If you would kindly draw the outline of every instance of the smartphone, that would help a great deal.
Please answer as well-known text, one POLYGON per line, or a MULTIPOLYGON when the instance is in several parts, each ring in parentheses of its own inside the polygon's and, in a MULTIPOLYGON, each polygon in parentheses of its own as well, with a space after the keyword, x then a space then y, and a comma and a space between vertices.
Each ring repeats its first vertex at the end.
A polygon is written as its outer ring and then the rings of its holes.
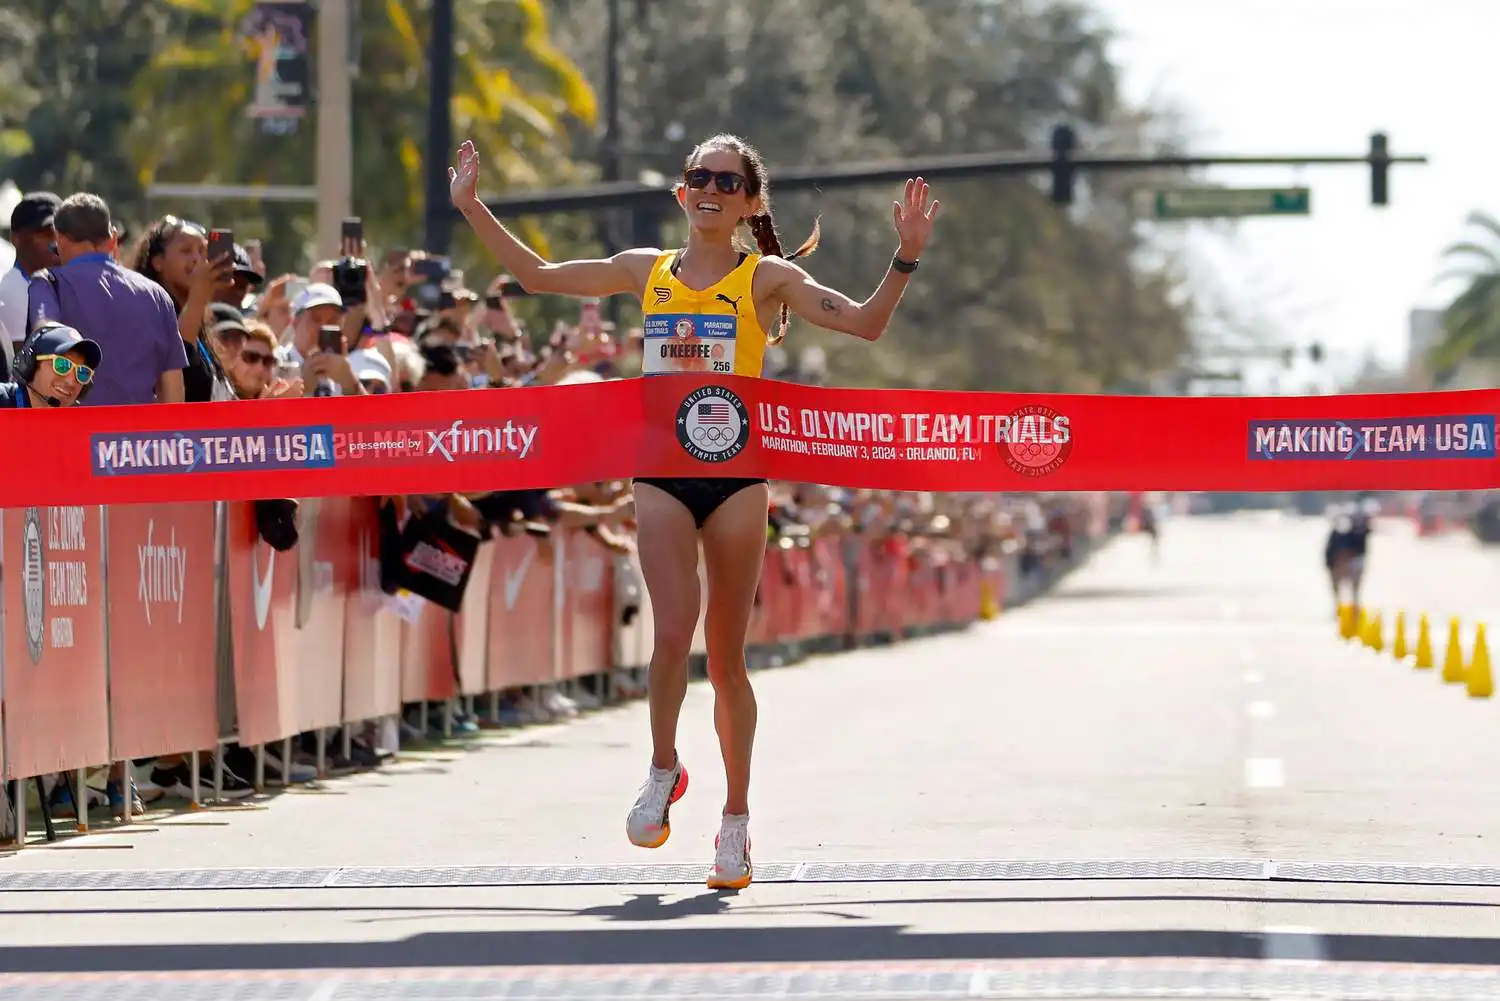
POLYGON ((447 257, 425 257, 412 262, 412 270, 426 280, 434 282, 439 282, 448 277, 451 270, 451 263, 447 257))
POLYGON ((364 238, 362 219, 358 217, 350 217, 344 219, 342 223, 342 240, 346 243, 353 241, 356 246, 361 246, 364 238))
POLYGON ((319 331, 318 344, 319 350, 326 353, 342 355, 344 353, 343 336, 341 327, 335 325, 321 326, 319 331))
POLYGON ((214 261, 226 254, 233 258, 234 242, 233 231, 228 229, 213 229, 209 234, 207 254, 210 261, 214 261))

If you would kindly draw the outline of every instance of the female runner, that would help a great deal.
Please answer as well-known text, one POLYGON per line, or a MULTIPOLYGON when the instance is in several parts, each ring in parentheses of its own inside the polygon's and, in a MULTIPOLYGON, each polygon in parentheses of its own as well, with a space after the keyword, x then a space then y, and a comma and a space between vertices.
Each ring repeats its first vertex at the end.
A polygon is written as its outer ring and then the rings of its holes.
MULTIPOLYGON (((892 206, 899 246, 877 291, 862 303, 819 283, 791 260, 816 249, 818 230, 792 255, 784 255, 771 211, 766 170, 760 153, 739 137, 718 134, 693 148, 674 192, 691 228, 681 250, 632 249, 606 259, 547 262, 518 240, 487 209, 476 195, 480 158, 471 141, 461 146, 450 174, 451 197, 488 249, 527 291, 587 297, 632 293, 641 299, 644 318, 644 375, 707 370, 709 353, 738 376, 761 377, 765 348, 784 338, 789 311, 819 326, 874 342, 884 332, 929 238, 938 205, 922 178, 907 180, 903 199, 892 206), (699 339, 712 342, 710 352, 669 351, 677 339, 699 339), (741 224, 748 226, 759 254, 738 242, 741 224)), ((627 837, 639 847, 658 848, 670 837, 669 808, 686 791, 688 775, 675 750, 678 719, 687 688, 689 654, 700 607, 698 556, 701 539, 708 589, 705 629, 709 676, 715 695, 715 722, 726 774, 727 794, 708 887, 742 889, 752 881, 748 831, 748 792, 757 707, 746 669, 744 647, 767 539, 768 489, 765 479, 637 479, 634 488, 640 564, 653 608, 655 641, 648 678, 653 754, 648 776, 627 818, 627 837)))

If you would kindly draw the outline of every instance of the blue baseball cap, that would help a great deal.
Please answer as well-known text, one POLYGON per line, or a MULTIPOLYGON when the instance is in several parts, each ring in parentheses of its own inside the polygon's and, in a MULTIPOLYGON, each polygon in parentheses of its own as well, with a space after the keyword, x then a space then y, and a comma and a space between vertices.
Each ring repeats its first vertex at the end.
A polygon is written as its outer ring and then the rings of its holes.
POLYGON ((83 356, 85 364, 97 370, 102 362, 102 349, 98 343, 83 336, 79 331, 65 325, 55 324, 41 328, 33 334, 29 341, 29 346, 35 356, 48 355, 62 355, 72 351, 80 352, 83 356))

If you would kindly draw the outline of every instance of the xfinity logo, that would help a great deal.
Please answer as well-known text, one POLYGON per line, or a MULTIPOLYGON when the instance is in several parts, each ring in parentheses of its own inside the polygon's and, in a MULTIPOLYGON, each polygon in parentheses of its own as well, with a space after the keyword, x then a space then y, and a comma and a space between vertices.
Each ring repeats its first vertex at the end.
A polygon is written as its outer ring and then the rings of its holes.
POLYGON ((440 455, 450 463, 461 458, 499 456, 514 454, 524 459, 531 451, 539 429, 535 426, 517 425, 509 419, 503 425, 479 426, 466 426, 462 419, 457 419, 446 430, 428 430, 428 455, 440 455))
POLYGON ((151 612, 152 605, 158 603, 175 603, 177 623, 182 623, 187 552, 175 542, 175 526, 170 530, 169 537, 165 544, 153 542, 154 518, 148 522, 148 528, 145 544, 137 546, 138 564, 138 596, 148 624, 152 623, 151 612))

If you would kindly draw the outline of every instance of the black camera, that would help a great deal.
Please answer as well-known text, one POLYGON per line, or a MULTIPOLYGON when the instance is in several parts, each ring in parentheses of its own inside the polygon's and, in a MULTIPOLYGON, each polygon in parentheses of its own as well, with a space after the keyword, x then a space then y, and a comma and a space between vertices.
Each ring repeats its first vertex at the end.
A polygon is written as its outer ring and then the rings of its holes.
POLYGON ((335 262, 332 269, 333 277, 333 286, 340 296, 346 310, 366 303, 369 266, 368 262, 360 258, 346 257, 335 262))
POLYGON ((412 269, 422 280, 410 292, 411 297, 423 312, 433 312, 453 308, 453 301, 451 291, 445 291, 444 286, 451 276, 452 270, 451 260, 447 257, 433 256, 418 259, 412 262, 412 269))

